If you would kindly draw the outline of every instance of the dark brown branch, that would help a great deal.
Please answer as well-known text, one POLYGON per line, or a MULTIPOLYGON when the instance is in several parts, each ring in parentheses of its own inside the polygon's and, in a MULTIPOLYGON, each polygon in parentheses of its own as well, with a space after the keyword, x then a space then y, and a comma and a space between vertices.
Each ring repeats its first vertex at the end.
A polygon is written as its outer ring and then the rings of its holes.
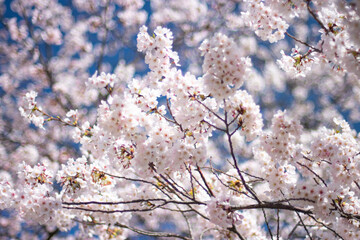
POLYGON ((236 234, 240 240, 245 240, 245 239, 238 231, 235 226, 236 225, 232 225, 232 227, 230 228, 228 228, 228 230, 236 234))
MULTIPOLYGON (((219 177, 218 175, 214 173, 215 176, 220 183, 224 186, 240 194, 243 194, 250 198, 255 199, 246 192, 240 191, 239 190, 234 188, 229 185, 224 183, 219 177)), ((238 178, 234 178, 236 179, 239 181, 241 181, 237 179, 238 178)))
POLYGON ((277 240, 281 239, 280 238, 279 236, 280 232, 280 222, 279 209, 275 212, 277 212, 277 240))
POLYGON ((211 113, 223 122, 225 122, 225 120, 216 113, 203 103, 196 98, 196 96, 190 96, 195 98, 193 99, 204 107, 211 113))
POLYGON ((152 185, 153 186, 163 193, 165 195, 170 199, 171 199, 170 195, 167 194, 169 193, 167 193, 161 188, 157 185, 156 184, 146 180, 140 179, 131 178, 120 176, 115 175, 104 172, 104 174, 105 174, 114 178, 123 179, 129 181, 139 182, 152 185))
POLYGON ((135 212, 147 212, 152 211, 158 208, 160 208, 168 204, 165 201, 164 203, 157 205, 153 205, 148 208, 142 208, 144 209, 139 208, 127 209, 123 209, 107 210, 93 209, 81 207, 69 207, 63 206, 64 209, 76 210, 80 210, 90 212, 96 212, 108 214, 116 213, 135 212))
POLYGON ((315 201, 310 199, 304 198, 289 198, 287 199, 280 200, 273 202, 269 202, 272 203, 280 203, 292 201, 307 201, 313 203, 315 203, 315 201))
POLYGON ((199 173, 201 177, 201 178, 203 181, 207 189, 207 191, 210 195, 211 197, 215 197, 215 196, 212 191, 207 182, 206 181, 206 180, 199 166, 197 164, 197 170, 199 173))
POLYGON ((296 163, 305 168, 315 175, 318 179, 322 181, 322 182, 327 188, 327 185, 324 179, 322 178, 315 172, 307 166, 303 164, 299 163, 301 162, 296 162, 296 163))
POLYGON ((307 215, 314 220, 316 222, 320 224, 324 227, 330 231, 334 233, 334 235, 335 235, 341 239, 344 240, 344 238, 340 235, 333 229, 317 219, 317 218, 311 215, 307 215))
POLYGON ((186 192, 184 193, 181 191, 172 183, 165 177, 161 174, 158 175, 167 183, 167 184, 171 186, 172 189, 184 197, 189 199, 192 200, 193 200, 186 192))
POLYGON ((46 240, 49 240, 58 233, 61 231, 57 228, 53 231, 48 233, 48 238, 47 236, 46 240))
POLYGON ((194 177, 196 176, 193 176, 191 169, 191 167, 187 167, 185 164, 185 166, 190 175, 190 179, 193 195, 194 200, 195 198, 195 189, 193 185, 193 180, 192 182, 193 178, 199 186, 206 192, 207 192, 207 189, 194 177))
MULTIPOLYGON (((225 175, 236 179, 237 180, 241 180, 239 179, 234 176, 230 175, 223 171, 218 169, 213 168, 212 164, 211 167, 203 167, 206 168, 210 168, 213 172, 217 171, 215 172, 220 172, 220 173, 225 175)), ((240 170, 241 172, 250 177, 258 179, 258 181, 265 181, 265 179, 254 175, 248 173, 244 171, 240 170)))
POLYGON ((236 132, 236 131, 242 127, 242 126, 240 123, 230 134, 230 136, 233 136, 236 132))
POLYGON ((271 238, 273 240, 273 235, 267 219, 267 216, 264 208, 260 209, 262 210, 265 222, 266 225, 271 238))
POLYGON ((199 202, 198 201, 194 202, 188 202, 171 200, 161 199, 136 199, 134 200, 127 201, 109 202, 90 201, 82 202, 64 202, 61 204, 68 205, 89 205, 93 204, 98 205, 119 205, 124 204, 141 203, 162 202, 168 204, 172 204, 170 203, 177 204, 183 204, 187 205, 192 204, 201 205, 205 205, 205 203, 199 202))
POLYGON ((313 214, 311 210, 304 209, 296 207, 290 205, 286 205, 281 203, 271 202, 261 202, 263 203, 254 204, 243 206, 231 206, 232 211, 233 210, 237 210, 256 209, 262 209, 260 208, 269 209, 276 209, 283 210, 296 211, 301 213, 310 215, 313 214))
POLYGON ((236 121, 237 119, 242 113, 240 110, 235 117, 234 117, 232 121, 230 121, 229 125, 230 125, 236 121))
POLYGON ((176 234, 171 233, 159 232, 155 232, 143 230, 131 227, 123 224, 117 223, 114 225, 116 226, 129 229, 130 230, 139 234, 149 236, 156 237, 173 238, 177 238, 187 240, 191 240, 191 238, 190 238, 176 234))
POLYGON ((179 126, 181 131, 183 132, 184 131, 182 125, 179 123, 178 123, 173 114, 171 109, 170 102, 168 98, 166 98, 167 104, 167 109, 168 109, 170 114, 173 119, 173 123, 174 123, 179 126))
POLYGON ((298 216, 299 219, 307 234, 310 239, 311 240, 312 240, 312 238, 307 228, 300 215, 297 211, 295 211, 297 216, 298 216))
POLYGON ((171 183, 175 186, 176 186, 181 189, 184 193, 188 194, 188 192, 184 187, 180 185, 175 181, 172 179, 170 175, 166 173, 167 174, 165 174, 168 179, 169 179, 169 183, 171 180, 171 183))
POLYGON ((216 129, 217 130, 224 132, 226 132, 226 130, 218 127, 212 124, 204 119, 200 122, 203 122, 216 129))
POLYGON ((300 227, 301 222, 299 220, 297 223, 293 228, 288 235, 289 236, 286 238, 290 240, 292 235, 293 235, 296 230, 299 225, 300 227))
POLYGON ((261 203, 260 199, 257 196, 253 190, 249 187, 244 178, 238 166, 233 147, 233 142, 232 144, 231 136, 229 132, 229 125, 227 122, 227 112, 225 112, 225 118, 224 122, 226 126, 226 133, 228 137, 228 141, 231 155, 233 160, 234 165, 240 177, 242 183, 248 192, 255 198, 257 202, 261 203))
POLYGON ((319 53, 323 53, 321 52, 323 51, 317 48, 312 46, 306 42, 300 40, 295 37, 289 33, 287 32, 284 33, 295 41, 300 43, 308 47, 314 51, 319 53))
POLYGON ((320 20, 318 17, 313 11, 310 6, 311 0, 305 0, 307 4, 307 8, 312 17, 316 20, 321 27, 322 28, 323 28, 327 35, 329 32, 329 31, 320 20))

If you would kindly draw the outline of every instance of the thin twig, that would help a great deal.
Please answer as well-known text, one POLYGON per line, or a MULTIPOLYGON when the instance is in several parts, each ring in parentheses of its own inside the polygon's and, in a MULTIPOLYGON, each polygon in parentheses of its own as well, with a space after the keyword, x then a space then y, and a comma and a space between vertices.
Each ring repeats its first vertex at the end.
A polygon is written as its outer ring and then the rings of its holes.
POLYGON ((171 108, 169 98, 166 98, 167 105, 167 109, 168 109, 170 114, 173 119, 173 122, 181 128, 179 129, 183 132, 184 131, 182 125, 179 123, 178 123, 173 114, 171 108))
POLYGON ((301 222, 302 221, 298 221, 297 223, 293 228, 288 235, 287 239, 290 240, 291 237, 294 233, 298 226, 300 226, 301 222))
POLYGON ((191 171, 190 166, 189 169, 186 165, 186 168, 189 172, 190 173, 192 188, 194 201, 195 199, 195 192, 194 192, 195 190, 193 186, 192 180, 194 179, 199 186, 206 192, 210 195, 210 193, 208 193, 208 191, 193 175, 191 171))
POLYGON ((159 190, 170 199, 171 199, 170 195, 167 194, 169 193, 164 192, 162 188, 161 188, 157 185, 156 184, 146 180, 140 179, 131 178, 127 177, 119 176, 104 172, 104 174, 105 174, 114 178, 123 179, 129 181, 139 182, 152 185, 153 186, 159 190))
POLYGON ((300 215, 296 210, 295 212, 299 219, 306 232, 310 239, 311 240, 312 240, 312 238, 307 228, 300 215))
POLYGON ((199 166, 197 164, 196 167, 197 165, 197 170, 199 173, 201 177, 201 178, 205 184, 206 187, 211 197, 215 197, 215 196, 212 191, 207 182, 206 181, 206 180, 199 166))
POLYGON ((307 4, 307 8, 312 17, 318 22, 321 27, 322 28, 323 28, 327 35, 329 32, 329 31, 320 20, 318 17, 313 11, 310 6, 311 0, 305 0, 307 4))
POLYGON ((277 209, 277 240, 281 239, 279 238, 280 228, 280 222, 279 209, 277 209))
POLYGON ((245 240, 245 238, 239 233, 234 224, 233 224, 231 228, 228 228, 228 230, 234 233, 238 236, 240 240, 245 240))
POLYGON ((318 179, 322 181, 322 182, 327 188, 327 185, 324 179, 322 178, 315 172, 307 166, 299 162, 296 162, 296 163, 305 168, 315 175, 318 179))
POLYGON ((224 122, 226 126, 226 134, 227 134, 230 151, 233 161, 233 163, 240 177, 242 183, 248 192, 255 198, 258 203, 261 203, 261 201, 257 196, 253 190, 249 187, 244 178, 238 166, 233 147, 233 142, 232 144, 231 136, 229 132, 229 126, 227 122, 227 113, 225 110, 225 118, 224 122))
POLYGON ((307 43, 298 39, 289 33, 287 32, 285 32, 285 34, 294 40, 308 47, 314 51, 320 53, 323 51, 319 49, 314 47, 307 43))
POLYGON ((194 97, 195 102, 196 101, 204 107, 211 113, 219 119, 224 122, 225 120, 216 113, 203 103, 196 98, 196 96, 191 96, 194 97))
POLYGON ((224 132, 226 132, 226 130, 218 127, 209 122, 204 119, 200 122, 203 122, 216 129, 217 130, 224 132))
POLYGON ((264 219, 269 233, 272 240, 273 240, 273 235, 267 219, 267 216, 265 211, 264 208, 261 208, 261 209, 263 213, 264 219))

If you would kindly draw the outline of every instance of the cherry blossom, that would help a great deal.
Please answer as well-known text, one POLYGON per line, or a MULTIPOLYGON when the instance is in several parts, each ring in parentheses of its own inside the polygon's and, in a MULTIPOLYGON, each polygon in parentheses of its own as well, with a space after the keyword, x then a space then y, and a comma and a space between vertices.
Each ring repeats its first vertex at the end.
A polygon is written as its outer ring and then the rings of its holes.
POLYGON ((360 165, 359 129, 360 105, 360 41, 360 10, 358 1, 328 0, 247 0, 243 1, 207 0, 176 1, 150 0, 33 1, 17 0, 6 3, 0 0, 0 102, 0 235, 7 239, 137 239, 137 235, 174 239, 358 239, 360 235, 360 165))

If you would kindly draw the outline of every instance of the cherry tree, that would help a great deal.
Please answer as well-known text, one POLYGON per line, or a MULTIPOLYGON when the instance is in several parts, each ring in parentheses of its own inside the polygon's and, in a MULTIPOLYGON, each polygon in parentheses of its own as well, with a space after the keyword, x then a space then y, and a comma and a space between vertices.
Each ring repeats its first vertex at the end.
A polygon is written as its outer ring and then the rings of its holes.
POLYGON ((183 239, 360 239, 360 147, 358 136, 360 113, 360 11, 359 1, 333 0, 101 0, 45 1, 25 0, 0 0, 0 102, 0 235, 5 239, 135 239, 143 235, 154 238, 183 239))

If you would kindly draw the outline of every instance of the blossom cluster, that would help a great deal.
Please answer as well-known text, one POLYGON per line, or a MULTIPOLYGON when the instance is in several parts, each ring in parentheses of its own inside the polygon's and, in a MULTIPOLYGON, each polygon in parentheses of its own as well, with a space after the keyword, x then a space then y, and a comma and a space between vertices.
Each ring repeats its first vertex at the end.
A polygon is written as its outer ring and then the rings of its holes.
POLYGON ((305 77, 311 70, 312 66, 318 63, 318 58, 316 57, 306 56, 306 54, 302 55, 301 56, 300 51, 298 47, 296 47, 296 48, 292 50, 291 56, 287 56, 282 50, 281 53, 282 57, 281 59, 277 61, 281 69, 288 73, 290 77, 295 78, 302 76, 300 77, 305 77))
POLYGON ((280 163, 283 163, 289 161, 292 159, 296 160, 297 148, 297 142, 302 132, 302 127, 298 121, 291 119, 287 117, 285 112, 278 111, 274 116, 272 120, 272 124, 271 128, 272 132, 269 134, 264 133, 261 137, 261 142, 262 146, 267 153, 271 156, 271 158, 280 163))
POLYGON ((201 52, 204 57, 204 62, 202 66, 204 74, 203 78, 206 92, 211 93, 214 98, 221 99, 229 95, 233 95, 236 90, 240 88, 248 77, 251 65, 250 59, 242 56, 240 50, 232 39, 222 34, 218 34, 210 40, 206 40, 201 44, 200 49, 201 52))
POLYGON ((261 134, 263 125, 263 119, 260 110, 259 106, 255 103, 252 97, 245 91, 240 90, 236 92, 234 96, 230 98, 229 108, 228 111, 231 112, 232 116, 236 118, 237 116, 237 122, 241 129, 241 135, 246 136, 247 141, 251 141, 261 134))
POLYGON ((99 88, 103 88, 107 86, 113 87, 115 82, 116 82, 116 76, 113 74, 107 74, 103 72, 98 77, 97 72, 95 72, 95 74, 90 78, 89 79, 89 83, 90 83, 96 87, 99 88))
POLYGON ((23 107, 19 107, 20 114, 30 122, 34 123, 34 125, 38 127, 43 128, 44 120, 43 114, 40 112, 39 114, 38 110, 42 111, 41 110, 41 107, 39 107, 38 108, 37 103, 35 100, 37 96, 37 92, 33 91, 29 91, 24 97, 24 99, 27 103, 27 105, 23 107))
POLYGON ((178 66, 179 59, 177 53, 172 50, 173 34, 167 28, 157 27, 154 32, 154 36, 152 38, 147 32, 147 27, 144 26, 140 28, 140 32, 137 36, 137 45, 138 51, 146 53, 145 57, 145 61, 154 74, 153 79, 160 78, 169 72, 172 63, 178 66))
MULTIPOLYGON (((267 40, 272 43, 280 40, 284 38, 287 30, 289 26, 282 16, 282 14, 271 7, 269 2, 269 5, 265 5, 265 1, 258 0, 254 1, 245 1, 246 9, 247 11, 242 13, 242 21, 244 21, 244 24, 249 26, 254 29, 256 34, 263 40, 267 40)), ((284 5, 289 5, 294 4, 289 2, 284 5)), ((268 1, 270 2, 277 2, 275 1, 268 1)))
POLYGON ((231 228, 233 224, 241 224, 241 219, 245 217, 236 212, 231 212, 231 210, 229 204, 226 199, 221 201, 214 198, 215 199, 211 199, 208 204, 207 202, 208 213, 210 217, 211 222, 224 228, 231 228))

